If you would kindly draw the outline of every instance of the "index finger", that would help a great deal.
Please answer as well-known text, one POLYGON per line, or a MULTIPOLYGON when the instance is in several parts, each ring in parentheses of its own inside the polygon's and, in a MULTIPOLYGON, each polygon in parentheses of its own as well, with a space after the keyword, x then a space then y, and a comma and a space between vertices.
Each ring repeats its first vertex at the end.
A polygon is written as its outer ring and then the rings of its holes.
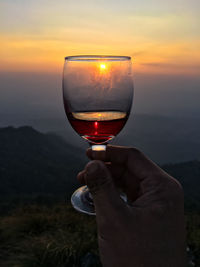
POLYGON ((89 148, 87 152, 88 157, 92 159, 101 160, 106 162, 110 162, 114 164, 118 164, 123 165, 129 169, 134 175, 139 177, 140 180, 157 175, 165 172, 160 168, 139 150, 136 148, 130 147, 114 146, 108 145, 106 149, 106 151, 93 151, 89 148))

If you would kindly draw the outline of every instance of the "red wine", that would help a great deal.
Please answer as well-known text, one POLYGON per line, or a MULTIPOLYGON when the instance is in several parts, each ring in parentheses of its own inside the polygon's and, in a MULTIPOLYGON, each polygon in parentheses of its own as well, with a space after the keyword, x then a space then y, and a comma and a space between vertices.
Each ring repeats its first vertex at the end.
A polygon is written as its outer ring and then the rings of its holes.
POLYGON ((98 112, 85 112, 67 113, 68 118, 72 126, 76 132, 91 143, 96 144, 101 144, 105 143, 110 140, 119 133, 121 129, 122 129, 126 122, 128 117, 126 113, 125 112, 111 111, 100 111, 98 112))

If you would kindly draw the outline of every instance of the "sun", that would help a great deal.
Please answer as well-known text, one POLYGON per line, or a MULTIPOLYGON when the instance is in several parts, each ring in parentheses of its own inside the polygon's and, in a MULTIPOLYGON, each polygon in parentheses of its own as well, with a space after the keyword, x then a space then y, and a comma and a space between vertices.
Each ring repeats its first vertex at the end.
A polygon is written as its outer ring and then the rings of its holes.
POLYGON ((107 69, 106 68, 106 64, 101 63, 100 65, 100 69, 103 70, 107 69))

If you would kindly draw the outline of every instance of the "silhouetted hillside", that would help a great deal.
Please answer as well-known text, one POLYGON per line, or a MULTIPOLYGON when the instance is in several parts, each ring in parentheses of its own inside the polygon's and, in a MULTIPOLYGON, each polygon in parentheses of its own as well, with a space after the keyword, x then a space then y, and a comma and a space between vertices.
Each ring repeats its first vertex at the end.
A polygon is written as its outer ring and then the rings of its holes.
POLYGON ((180 181, 184 189, 186 208, 189 210, 196 210, 200 211, 200 161, 194 161, 190 162, 186 162, 177 164, 172 164, 163 166, 166 172, 167 172, 180 181))
POLYGON ((49 134, 43 134, 30 127, 22 127, 18 128, 8 127, 6 128, 0 128, 0 194, 37 193, 51 193, 72 192, 77 187, 76 174, 83 164, 84 152, 64 142, 60 137, 49 134))
MULTIPOLYGON (((97 255, 96 225, 93 217, 79 214, 72 207, 61 200, 61 204, 55 204, 54 200, 63 195, 70 197, 71 193, 79 186, 76 180, 76 176, 79 170, 83 167, 87 160, 83 151, 68 144, 61 138, 52 134, 43 134, 28 126, 17 128, 10 127, 4 128, 0 128, 0 197, 0 214, 1 218, 0 231, 0 266, 38 266, 38 262, 42 262, 41 266, 101 266, 97 255), (36 195, 36 201, 30 197, 36 195), (47 199, 46 194, 51 194, 47 199), (88 265, 88 260, 92 262, 88 265), (37 197, 39 194, 39 202, 37 197)), ((193 260, 198 267, 200 262, 199 254, 200 250, 199 230, 200 192, 200 161, 192 161, 183 163, 165 165, 163 168, 169 173, 180 181, 183 186, 185 192, 187 227, 188 231, 187 238, 187 243, 195 257, 193 260)))
MULTIPOLYGON (((175 115, 171 117, 157 115, 143 114, 136 114, 134 110, 133 110, 128 121, 122 130, 112 142, 119 145, 135 146, 139 148, 153 160, 160 164, 176 163, 196 160, 200 159, 200 140, 199 142, 200 130, 199 117, 188 117, 184 112, 182 117, 175 117, 175 115)), ((26 119, 24 115, 18 117, 9 115, 10 119, 8 119, 8 115, 2 113, 1 116, 0 127, 4 127, 9 124, 17 126, 26 125, 30 125, 42 132, 54 132, 63 137, 66 141, 68 143, 84 149, 88 146, 86 141, 83 140, 72 128, 67 120, 63 109, 63 114, 59 116, 57 115, 39 116, 35 116, 31 119, 29 113, 26 119)))
MULTIPOLYGON (((10 127, 0 129, 0 187, 0 193, 5 195, 30 194, 34 193, 49 194, 59 194, 64 193, 70 196, 74 189, 79 186, 76 177, 77 173, 82 169, 87 160, 84 151, 78 148, 68 144, 61 138, 52 134, 44 134, 37 131, 30 127, 25 127, 16 128, 10 127)), ((180 181, 183 186, 185 193, 185 198, 187 203, 187 207, 195 209, 200 207, 200 161, 192 161, 190 162, 166 165, 163 168, 169 173, 180 181)))
POLYGON ((119 135, 114 141, 118 144, 126 145, 131 146, 135 146, 142 150, 146 154, 153 160, 160 164, 172 163, 176 163, 196 160, 200 158, 200 144, 199 140, 200 132, 200 124, 198 123, 199 119, 195 118, 186 118, 166 117, 162 116, 150 115, 133 114, 130 118, 122 131, 119 135))

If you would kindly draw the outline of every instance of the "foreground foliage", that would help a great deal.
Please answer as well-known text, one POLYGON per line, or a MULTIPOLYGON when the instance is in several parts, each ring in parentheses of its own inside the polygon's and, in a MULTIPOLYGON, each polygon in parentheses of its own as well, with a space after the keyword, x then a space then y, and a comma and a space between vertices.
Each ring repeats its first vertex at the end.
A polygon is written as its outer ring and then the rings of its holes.
POLYGON ((94 217, 85 216, 73 210, 70 205, 56 205, 53 207, 49 207, 34 205, 29 205, 17 209, 9 215, 1 217, 0 226, 0 266, 21 267, 73 267, 85 266, 84 262, 89 252, 92 255, 95 265, 88 263, 87 266, 101 266, 96 255, 98 255, 97 242, 96 226, 94 217))
POLYGON ((193 253, 194 261, 196 265, 194 266, 199 267, 200 267, 200 215, 199 213, 191 212, 189 213, 187 213, 187 243, 193 253))
MULTIPOLYGON (((60 204, 51 205, 27 204, 9 211, 9 214, 0 216, 0 266, 5 267, 81 267, 101 267, 98 255, 97 235, 95 218, 91 216, 87 216, 76 212, 70 205, 60 204)), ((187 242, 193 253, 194 257, 195 266, 200 266, 200 214, 189 212, 186 217, 187 223, 187 242)))

